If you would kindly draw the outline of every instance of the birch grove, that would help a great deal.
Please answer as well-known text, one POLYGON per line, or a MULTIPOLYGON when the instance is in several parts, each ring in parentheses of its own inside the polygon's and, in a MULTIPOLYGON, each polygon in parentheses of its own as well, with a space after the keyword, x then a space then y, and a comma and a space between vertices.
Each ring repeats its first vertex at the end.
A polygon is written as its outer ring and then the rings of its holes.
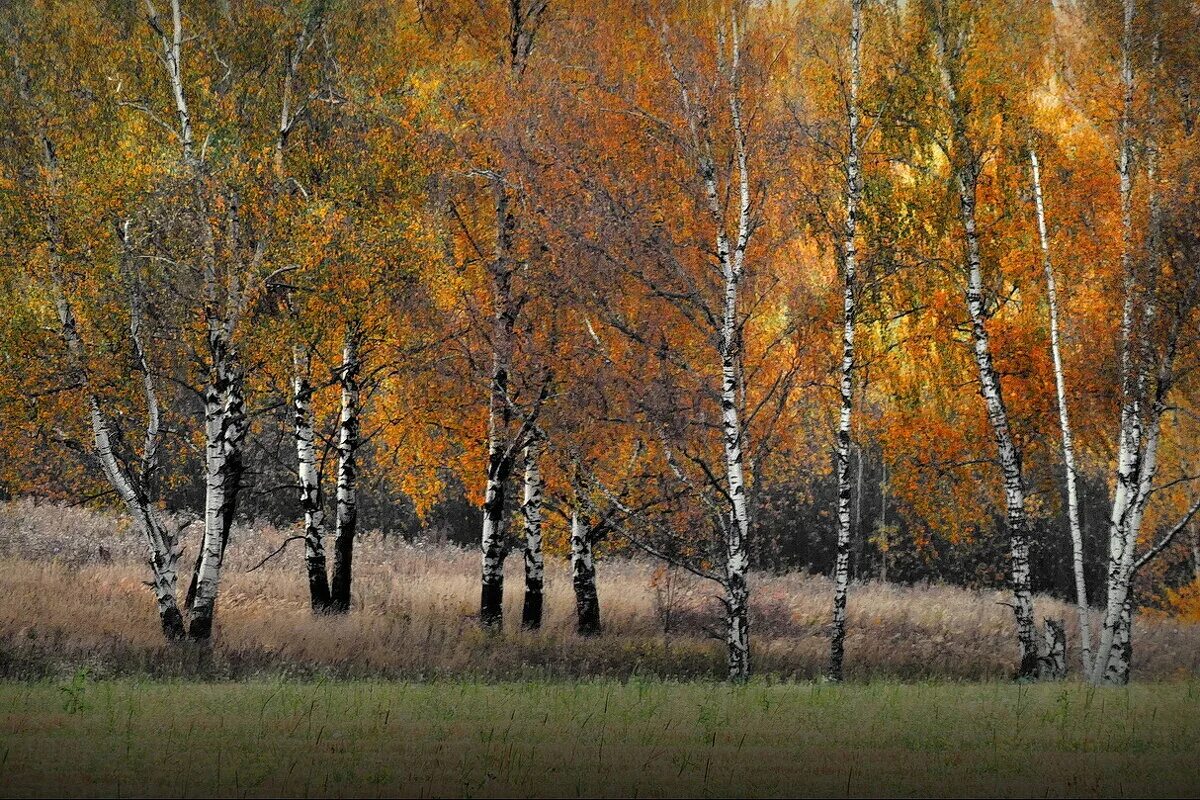
POLYGON ((128 4, 32 0, 0 9, 0 100, 0 287, 12 318, 0 322, 0 495, 116 507, 146 550, 157 625, 169 640, 220 638, 220 602, 241 538, 271 522, 270 559, 285 560, 316 626, 363 612, 364 539, 436 539, 480 547, 466 602, 488 636, 558 637, 563 620, 602 650, 622 611, 610 608, 609 564, 645 560, 701 581, 692 615, 722 640, 709 667, 736 683, 752 677, 758 639, 793 600, 752 590, 760 574, 798 570, 828 576, 828 661, 810 669, 835 681, 858 674, 852 597, 860 581, 1005 590, 1006 663, 1018 679, 1073 677, 1119 685, 1139 676, 1139 621, 1146 612, 1186 615, 1199 573, 1196 393, 1200 128, 1200 10, 1184 0, 1071 3, 651 2, 622 6, 567 0, 234 4, 149 0, 128 4), (520 633, 505 624, 505 565, 522 585, 520 633), (1034 594, 1070 603, 1070 621, 1035 618, 1034 594))

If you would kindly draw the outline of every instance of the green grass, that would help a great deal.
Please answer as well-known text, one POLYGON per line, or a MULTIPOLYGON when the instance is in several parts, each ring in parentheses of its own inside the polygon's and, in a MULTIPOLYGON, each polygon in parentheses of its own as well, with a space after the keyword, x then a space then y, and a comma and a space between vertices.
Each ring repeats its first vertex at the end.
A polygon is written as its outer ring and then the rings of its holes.
POLYGON ((875 795, 1197 795, 1200 785, 1200 683, 1138 684, 1123 690, 1097 690, 1077 685, 947 684, 753 684, 739 689, 716 683, 473 683, 295 682, 215 683, 90 681, 83 675, 64 683, 0 683, 0 795, 253 796, 286 795, 646 796, 875 795))

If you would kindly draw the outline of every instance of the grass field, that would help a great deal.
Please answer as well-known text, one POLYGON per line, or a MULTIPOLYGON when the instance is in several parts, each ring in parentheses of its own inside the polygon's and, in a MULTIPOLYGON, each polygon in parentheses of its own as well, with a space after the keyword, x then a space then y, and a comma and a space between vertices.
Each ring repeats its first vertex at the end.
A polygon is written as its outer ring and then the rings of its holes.
POLYGON ((1192 796, 1200 793, 1200 685, 1190 681, 1099 691, 1078 685, 944 684, 754 684, 740 688, 705 682, 474 683, 286 682, 219 683, 90 681, 80 676, 64 683, 0 684, 0 793, 7 796, 99 795, 120 796, 672 796, 886 795, 891 796, 1192 796))

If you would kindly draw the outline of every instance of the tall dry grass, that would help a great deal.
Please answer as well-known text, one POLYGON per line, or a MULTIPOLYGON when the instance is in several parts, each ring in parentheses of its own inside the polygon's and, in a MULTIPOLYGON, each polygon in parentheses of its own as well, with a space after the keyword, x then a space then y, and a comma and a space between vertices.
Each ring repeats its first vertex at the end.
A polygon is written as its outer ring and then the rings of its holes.
MULTIPOLYGON (((353 613, 343 618, 316 618, 310 613, 299 542, 255 572, 248 570, 294 532, 259 524, 235 529, 224 571, 214 644, 208 648, 162 642, 137 538, 120 516, 22 501, 0 506, 0 676, 25 677, 68 672, 86 666, 97 674, 228 677, 274 674, 407 677, 468 676, 491 678, 608 676, 721 677, 724 673, 724 646, 708 632, 720 625, 714 587, 687 574, 676 574, 672 593, 664 592, 662 571, 656 563, 617 557, 599 561, 599 590, 606 633, 598 639, 581 639, 573 633, 573 598, 567 564, 552 558, 547 565, 545 628, 535 633, 520 631, 521 559, 509 559, 505 633, 489 637, 477 627, 478 554, 451 546, 412 544, 370 533, 356 545, 353 613)), ((875 582, 851 587, 846 661, 848 677, 985 679, 1010 675, 1016 667, 1012 618, 1001 592, 974 592, 946 586, 908 587, 875 582)), ((820 676, 828 655, 827 622, 832 593, 830 580, 815 575, 752 575, 753 666, 756 672, 787 679, 820 676)), ((1138 618, 1135 633, 1134 674, 1137 679, 1188 677, 1200 672, 1200 625, 1165 619, 1138 618)), ((1072 612, 1060 601, 1038 597, 1038 614, 1066 619, 1070 643, 1077 641, 1072 612)), ((182 564, 190 565, 198 534, 191 530, 182 564)))

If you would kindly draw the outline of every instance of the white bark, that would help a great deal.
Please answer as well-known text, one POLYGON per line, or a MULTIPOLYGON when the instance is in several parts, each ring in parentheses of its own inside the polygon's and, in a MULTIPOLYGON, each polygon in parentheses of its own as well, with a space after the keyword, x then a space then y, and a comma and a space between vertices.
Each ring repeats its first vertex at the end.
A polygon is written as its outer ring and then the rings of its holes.
POLYGON ((60 335, 66 346, 71 370, 85 395, 85 412, 92 435, 92 449, 107 481, 119 497, 141 533, 147 547, 152 579, 150 584, 155 596, 163 632, 171 640, 185 636, 183 619, 176 598, 178 560, 180 549, 144 490, 154 463, 159 421, 157 397, 140 335, 140 312, 135 291, 131 293, 131 338, 143 372, 143 388, 147 403, 147 428, 142 460, 143 472, 140 484, 114 453, 111 427, 91 380, 85 346, 65 285, 63 265, 63 237, 59 222, 57 204, 61 195, 60 171, 53 144, 43 129, 37 137, 47 178, 48 200, 46 214, 49 272, 60 335))
POLYGON ((147 14, 147 22, 159 38, 161 51, 159 56, 167 72, 176 113, 178 127, 176 131, 180 144, 184 161, 190 163, 193 159, 193 134, 190 114, 183 85, 182 58, 183 31, 182 16, 179 0, 170 0, 172 23, 170 32, 163 28, 153 0, 144 0, 147 14))
POLYGON ((542 549, 542 522, 543 482, 539 466, 540 450, 540 440, 535 435, 526 447, 523 503, 521 509, 524 520, 525 536, 524 558, 525 566, 525 596, 522 622, 525 627, 531 629, 540 628, 542 620, 544 575, 544 561, 542 549))
POLYGON ((850 59, 850 76, 847 97, 847 126, 848 144, 845 165, 845 219, 842 238, 843 300, 842 354, 839 385, 841 403, 836 437, 837 513, 838 522, 834 579, 835 586, 829 676, 831 680, 841 681, 843 672, 844 645, 851 548, 851 491, 850 468, 853 395, 854 348, 857 282, 857 255, 856 224, 861 192, 858 100, 861 76, 862 0, 851 0, 850 59))
POLYGON ((571 517, 571 535, 570 539, 572 579, 576 599, 577 631, 581 636, 595 636, 601 632, 600 612, 596 584, 596 572, 592 536, 592 531, 582 518, 582 510, 576 506, 571 517))
MULTIPOLYGON (((731 508, 726 533, 726 595, 728 670, 730 681, 739 682, 748 680, 750 672, 748 601, 749 591, 747 576, 749 565, 748 543, 749 529, 742 447, 744 434, 737 404, 738 373, 742 356, 742 322, 739 301, 739 289, 745 273, 745 252, 751 232, 749 174, 740 100, 740 35, 736 15, 731 15, 731 37, 729 41, 728 92, 736 165, 738 196, 737 234, 731 250, 715 179, 716 172, 708 140, 702 140, 699 150, 701 169, 709 208, 717 227, 717 251, 724 279, 724 302, 720 335, 722 432, 727 490, 731 508)), ((717 38, 720 58, 725 58, 726 38, 722 27, 717 38)))
POLYGON ((321 492, 320 470, 317 463, 312 405, 311 358, 308 349, 302 345, 297 345, 294 351, 293 396, 294 424, 301 506, 304 516, 305 563, 309 583, 311 604, 315 612, 327 611, 331 600, 323 541, 324 525, 324 513, 321 492))
POLYGON ((1120 334, 1122 399, 1117 464, 1117 478, 1109 524, 1109 562, 1107 576, 1106 610, 1091 674, 1092 683, 1103 682, 1128 593, 1131 568, 1137 533, 1132 524, 1141 516, 1134 512, 1140 482, 1139 471, 1145 468, 1139 460, 1142 444, 1141 404, 1142 384, 1134 352, 1134 324, 1136 279, 1133 255, 1132 174, 1133 141, 1131 128, 1135 87, 1132 57, 1135 0, 1124 0, 1123 12, 1122 65, 1123 110, 1119 123, 1119 174, 1122 217, 1122 263, 1125 293, 1120 334))
POLYGON ((349 610, 351 601, 353 549, 357 528, 357 452, 360 442, 359 376, 360 366, 360 337, 357 331, 349 331, 345 339, 342 364, 338 376, 341 387, 341 407, 339 425, 335 545, 333 574, 331 584, 331 610, 343 613, 349 610))
POLYGON ((511 468, 509 433, 511 417, 508 394, 509 378, 514 344, 513 339, 517 311, 512 296, 512 265, 511 250, 515 219, 510 209, 508 191, 502 180, 497 177, 494 181, 496 228, 495 256, 491 265, 493 296, 492 344, 493 360, 489 406, 489 453, 483 511, 480 620, 485 629, 498 630, 503 624, 503 566, 507 551, 504 534, 505 487, 511 468))
POLYGON ((243 377, 222 326, 217 326, 218 334, 210 336, 211 379, 204 393, 206 448, 204 532, 199 562, 193 581, 195 589, 190 606, 192 613, 190 635, 196 639, 208 639, 212 632, 223 559, 233 521, 242 473, 241 447, 246 433, 246 418, 243 391, 243 377))
POLYGON ((1081 653, 1083 673, 1087 674, 1091 668, 1091 635, 1084 565, 1082 533, 1080 524, 1076 480, 1076 461, 1068 408, 1060 344, 1057 292, 1049 246, 1039 165, 1036 153, 1031 147, 1030 152, 1036 212, 1046 280, 1050 322, 1050 337, 1055 376, 1067 494, 1069 532, 1071 537, 1077 612, 1081 636, 1081 653))
POLYGON ((1003 474, 1011 556, 1011 581, 1020 660, 1019 677, 1031 677, 1036 674, 1038 654, 1030 582, 1029 546, 1030 531, 1025 506, 1025 494, 1020 453, 1013 438, 999 374, 995 368, 988 328, 976 210, 976 194, 980 164, 969 137, 966 115, 951 59, 960 59, 961 53, 950 50, 944 18, 934 21, 935 42, 943 87, 952 123, 952 159, 966 246, 967 285, 965 299, 971 322, 974 354, 980 378, 980 386, 1003 474))

